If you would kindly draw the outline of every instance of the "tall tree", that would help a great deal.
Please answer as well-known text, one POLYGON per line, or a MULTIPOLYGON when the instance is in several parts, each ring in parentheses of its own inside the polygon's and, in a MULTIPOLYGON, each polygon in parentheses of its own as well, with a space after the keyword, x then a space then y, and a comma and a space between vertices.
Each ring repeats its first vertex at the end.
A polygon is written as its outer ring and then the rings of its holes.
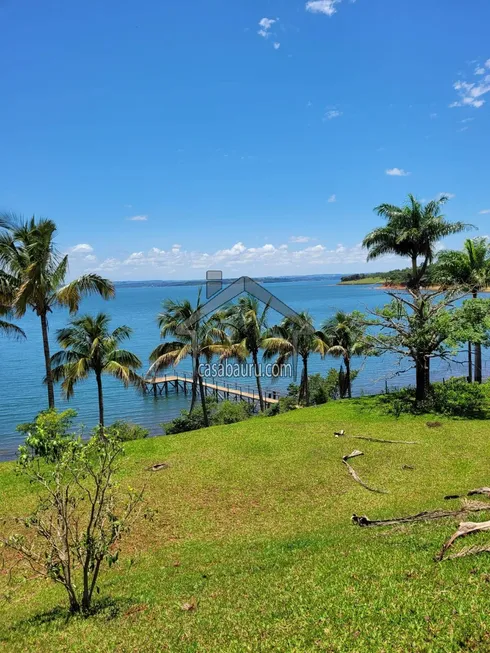
MULTIPOLYGON (((453 286, 459 286, 472 294, 473 299, 477 298, 479 292, 490 286, 490 245, 487 238, 465 239, 463 250, 459 251, 446 250, 439 254, 435 271, 435 279, 444 285, 453 286)), ((482 383, 482 346, 480 342, 474 342, 475 354, 475 371, 474 378, 477 383, 482 383)), ((473 379, 472 368, 472 343, 468 342, 468 376, 470 383, 473 379)))
POLYGON ((199 292, 196 305, 194 307, 189 300, 175 301, 167 298, 163 303, 163 311, 156 317, 162 338, 172 337, 177 339, 164 342, 157 346, 150 355, 151 365, 147 373, 155 377, 158 372, 172 366, 176 366, 187 357, 192 360, 193 377, 190 412, 194 409, 197 397, 197 387, 199 386, 205 426, 209 426, 204 387, 200 366, 203 358, 209 362, 213 355, 211 347, 216 341, 216 337, 223 335, 213 318, 207 319, 198 319, 187 327, 184 327, 192 317, 196 315, 202 306, 199 292))
POLYGON ((321 329, 322 337, 325 344, 325 353, 335 357, 342 357, 345 368, 345 375, 348 398, 352 398, 351 365, 352 357, 366 355, 371 353, 372 349, 366 337, 363 316, 360 312, 356 311, 349 313, 342 311, 338 311, 335 315, 323 323, 321 329))
POLYGON ((52 377, 55 382, 62 381, 62 389, 67 399, 73 395, 75 386, 78 382, 86 379, 91 373, 95 375, 98 393, 99 419, 101 431, 104 427, 104 407, 102 375, 110 375, 119 380, 127 387, 131 384, 141 388, 143 379, 134 371, 141 366, 141 362, 135 354, 118 346, 131 336, 132 330, 124 325, 109 332, 110 316, 99 312, 95 317, 88 315, 73 318, 68 326, 57 331, 57 340, 62 349, 52 356, 52 377))
POLYGON ((393 254, 410 258, 412 271, 409 286, 416 289, 420 288, 421 282, 429 264, 434 258, 436 244, 440 239, 467 229, 471 226, 461 222, 448 222, 441 213, 442 206, 448 201, 448 197, 444 196, 429 202, 424 206, 411 193, 408 197, 408 203, 401 207, 385 203, 380 205, 374 209, 378 215, 388 220, 386 225, 373 230, 363 239, 363 245, 368 251, 368 260, 372 260, 386 254, 393 254), (418 263, 419 259, 423 260, 419 267, 418 263))
POLYGON ((326 354, 327 348, 321 334, 315 332, 312 316, 305 311, 298 314, 299 319, 295 320, 290 317, 285 317, 280 324, 270 328, 262 342, 264 350, 264 359, 270 359, 277 355, 276 364, 279 370, 285 366, 292 356, 298 355, 302 363, 302 372, 298 400, 300 404, 309 405, 310 399, 308 376, 308 361, 311 354, 318 353, 323 356, 326 354))
POLYGON ((228 331, 228 338, 212 349, 216 352, 221 352, 221 359, 232 358, 244 362, 251 356, 256 381, 260 410, 265 411, 265 405, 261 381, 261 374, 259 362, 259 353, 268 334, 267 318, 270 305, 261 306, 259 300, 248 294, 239 297, 237 303, 231 305, 217 316, 222 328, 228 331))
POLYGON ((429 291, 421 293, 409 288, 407 293, 397 294, 390 292, 391 302, 385 306, 370 312, 373 318, 366 320, 366 324, 376 327, 367 337, 377 354, 389 353, 396 354, 400 360, 407 358, 411 359, 415 368, 417 402, 426 400, 430 384, 430 361, 434 358, 449 360, 453 353, 452 344, 457 338, 460 332, 458 321, 453 314, 452 309, 456 300, 461 298, 461 294, 456 291, 429 291))
POLYGON ((0 267, 3 287, 10 295, 12 313, 17 317, 22 317, 30 307, 40 318, 42 334, 49 408, 53 408, 55 403, 48 332, 48 315, 55 306, 67 307, 72 314, 76 312, 83 296, 96 293, 106 299, 113 297, 115 293, 113 283, 96 274, 86 274, 69 283, 64 284, 68 271, 68 255, 61 256, 54 245, 56 226, 53 221, 46 219, 24 221, 14 216, 7 215, 0 218, 0 227, 4 228, 0 236, 0 267))

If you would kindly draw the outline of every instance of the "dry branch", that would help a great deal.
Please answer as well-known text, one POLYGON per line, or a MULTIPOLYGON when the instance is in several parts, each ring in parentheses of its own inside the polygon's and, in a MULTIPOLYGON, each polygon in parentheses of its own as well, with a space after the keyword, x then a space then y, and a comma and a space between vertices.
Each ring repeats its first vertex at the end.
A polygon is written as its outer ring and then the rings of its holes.
POLYGON ((490 511, 490 504, 480 504, 478 505, 468 505, 464 506, 459 510, 451 511, 441 510, 437 510, 421 512, 415 515, 397 518, 382 520, 371 520, 366 516, 360 516, 353 514, 351 518, 352 522, 362 527, 398 525, 399 524, 424 521, 434 520, 452 517, 460 517, 469 512, 473 512, 490 511))
MULTIPOLYGON (((440 552, 436 557, 436 560, 441 561, 444 557, 445 552, 452 546, 455 541, 461 537, 465 537, 473 533, 490 531, 490 521, 484 522, 461 522, 457 530, 443 545, 440 552)), ((469 550, 468 547, 463 555, 469 555, 469 550)), ((483 547, 470 547, 480 549, 480 553, 483 547)), ((459 556, 455 554, 456 557, 461 557, 462 551, 459 556)), ((488 550, 490 547, 487 547, 488 550)))
POLYGON ((465 496, 483 495, 486 496, 490 497, 490 487, 481 487, 483 488, 478 488, 470 491, 465 495, 447 495, 443 498, 446 500, 461 498, 465 496))
POLYGON ((380 489, 373 488, 369 486, 359 477, 357 473, 347 461, 351 458, 359 456, 364 455, 360 450, 354 450, 351 454, 343 456, 342 459, 343 464, 346 466, 350 474, 356 482, 369 491, 377 493, 388 494, 388 492, 380 489))
POLYGON ((412 441, 406 441, 390 440, 386 439, 376 438, 365 436, 356 436, 346 435, 343 429, 338 432, 334 432, 334 437, 344 437, 352 439, 357 439, 367 441, 383 443, 398 444, 419 444, 418 442, 412 441))

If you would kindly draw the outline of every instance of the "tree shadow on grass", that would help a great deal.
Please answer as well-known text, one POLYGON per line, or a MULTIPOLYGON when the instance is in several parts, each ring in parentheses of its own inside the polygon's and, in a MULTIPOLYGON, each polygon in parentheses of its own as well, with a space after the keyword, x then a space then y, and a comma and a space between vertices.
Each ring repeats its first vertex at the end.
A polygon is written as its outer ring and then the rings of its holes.
POLYGON ((129 610, 138 603, 130 599, 121 597, 117 598, 112 598, 108 597, 94 603, 90 612, 86 614, 71 614, 67 608, 61 606, 57 606, 47 611, 38 613, 15 623, 9 629, 9 633, 24 634, 38 630, 44 631, 49 630, 59 630, 65 627, 74 620, 88 619, 93 617, 109 621, 115 619, 129 610))

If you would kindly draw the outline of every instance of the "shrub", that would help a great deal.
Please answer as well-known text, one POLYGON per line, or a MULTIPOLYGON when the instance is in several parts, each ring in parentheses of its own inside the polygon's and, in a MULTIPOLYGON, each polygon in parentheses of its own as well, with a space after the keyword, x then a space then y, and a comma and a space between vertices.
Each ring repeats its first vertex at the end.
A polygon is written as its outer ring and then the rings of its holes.
POLYGON ((415 390, 410 387, 379 397, 379 401, 385 408, 387 412, 398 417, 403 413, 420 414, 431 412, 449 416, 478 419, 486 416, 488 408, 488 400, 486 388, 479 384, 470 384, 464 379, 454 378, 444 383, 438 382, 432 384, 426 400, 422 402, 416 402, 415 390))
POLYGON ((246 420, 253 414, 253 407, 246 402, 242 401, 232 402, 234 401, 223 401, 216 406, 211 412, 211 421, 212 425, 230 424, 246 420))
MULTIPOLYGON (((242 401, 238 402, 226 401, 219 402, 215 399, 207 399, 206 404, 208 412, 208 419, 210 426, 217 425, 230 424, 245 420, 252 416, 253 412, 253 407, 247 403, 242 401)), ((162 425, 166 434, 174 434, 201 429, 205 427, 203 411, 201 405, 196 405, 191 414, 188 410, 182 410, 181 415, 170 422, 162 425)))
POLYGON ((73 421, 77 415, 77 411, 70 409, 60 412, 55 409, 48 409, 39 413, 36 417, 33 422, 20 424, 15 429, 26 436, 26 442, 33 456, 41 457, 51 462, 55 461, 59 453, 68 440, 73 437, 69 432, 72 426, 73 421))
MULTIPOLYGON (((66 591, 71 613, 90 613, 94 591, 99 592, 97 582, 104 562, 111 566, 118 561, 120 540, 139 514, 143 499, 143 491, 129 490, 125 496, 118 489, 115 478, 123 452, 122 444, 109 434, 102 439, 98 433, 87 441, 75 436, 68 436, 62 432, 51 433, 57 443, 56 449, 49 448, 39 456, 39 435, 44 443, 47 432, 38 424, 19 450, 18 469, 38 491, 37 502, 32 514, 13 520, 19 532, 0 539, 0 544, 16 553, 10 575, 20 574, 22 580, 26 574, 48 579, 62 585, 66 591)), ((64 419, 61 413, 59 421, 64 419)))
MULTIPOLYGON (((342 384, 344 372, 331 367, 325 377, 318 373, 309 376, 309 385, 310 405, 320 405, 325 403, 330 400, 335 400, 340 398, 341 394, 341 385, 342 384)), ((296 405, 298 402, 299 390, 299 386, 291 383, 288 387, 288 397, 294 397, 296 405)), ((353 382, 358 374, 358 370, 351 370, 351 382, 353 382)))
POLYGON ((203 411, 201 406, 196 406, 192 412, 192 413, 187 410, 182 410, 180 416, 169 422, 161 425, 165 434, 176 434, 189 431, 197 430, 205 427, 203 411))
POLYGON ((434 383, 431 388, 430 397, 434 412, 442 414, 467 418, 480 418, 485 416, 487 405, 487 394, 484 386, 474 383, 469 383, 465 380, 461 379, 452 379, 444 383, 434 383))
POLYGON ((130 441, 147 438, 149 434, 149 430, 139 425, 132 422, 121 420, 116 420, 107 430, 107 432, 113 435, 118 440, 122 442, 130 441))

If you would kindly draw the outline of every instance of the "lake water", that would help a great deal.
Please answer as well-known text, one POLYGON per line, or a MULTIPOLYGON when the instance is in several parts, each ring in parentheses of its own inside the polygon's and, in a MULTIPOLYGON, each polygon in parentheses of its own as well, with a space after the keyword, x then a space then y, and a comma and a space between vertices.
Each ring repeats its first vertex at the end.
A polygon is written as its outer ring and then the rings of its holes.
MULTIPOLYGON (((21 323, 27 335, 27 341, 17 342, 3 337, 0 341, 0 358, 2 365, 0 380, 0 460, 12 459, 21 440, 15 429, 17 424, 31 420, 38 412, 46 407, 46 389, 42 382, 44 375, 44 364, 39 320, 35 314, 29 312, 21 323)), ((126 346, 139 356, 146 372, 149 352, 159 343, 159 332, 155 319, 164 298, 181 299, 187 297, 195 302, 198 291, 198 285, 170 287, 118 287, 115 300, 107 302, 95 297, 84 299, 80 313, 104 311, 112 315, 112 329, 123 323, 133 328, 133 335, 126 346)), ((347 311, 371 309, 384 304, 388 298, 383 290, 374 286, 338 286, 339 279, 329 278, 320 280, 304 280, 266 284, 267 289, 298 312, 306 310, 313 316, 316 326, 340 309, 347 311)), ((161 424, 174 418, 189 403, 182 393, 154 398, 152 394, 144 395, 131 388, 127 389, 107 375, 104 380, 106 422, 122 419, 134 421, 150 429, 152 435, 162 434, 161 424)), ((401 375, 395 358, 385 356, 357 362, 353 367, 362 367, 354 386, 354 394, 382 392, 387 382, 390 387, 414 383, 413 370, 401 375)), ((89 428, 97 424, 97 399, 95 379, 92 377, 77 386, 74 397, 68 403, 63 399, 58 386, 56 392, 57 408, 73 407, 78 411, 79 422, 89 428)), ((68 314, 63 310, 57 310, 49 316, 51 349, 53 354, 57 349, 55 337, 57 329, 67 324, 68 314)), ((313 356, 310 363, 310 373, 325 373, 330 366, 339 367, 339 360, 330 358, 322 361, 319 356, 313 356)), ((450 376, 451 372, 446 362, 434 366, 434 379, 450 376)), ((280 379, 273 386, 283 391, 292 380, 280 379)), ((190 363, 179 365, 179 372, 191 372, 190 363)), ((457 365, 452 373, 464 375, 465 367, 457 365)), ((241 385, 254 387, 251 378, 242 380, 241 385)), ((484 371, 486 376, 488 363, 485 358, 484 371)), ((267 379, 264 385, 272 387, 267 379)), ((410 367, 405 360, 404 367, 410 367)))

